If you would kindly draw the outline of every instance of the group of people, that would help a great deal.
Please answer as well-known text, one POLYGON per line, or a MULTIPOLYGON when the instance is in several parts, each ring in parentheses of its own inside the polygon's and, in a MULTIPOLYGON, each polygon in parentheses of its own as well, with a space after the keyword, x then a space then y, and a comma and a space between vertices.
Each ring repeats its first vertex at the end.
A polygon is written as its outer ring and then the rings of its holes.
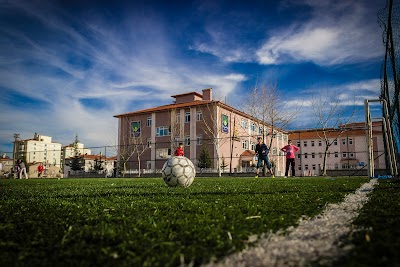
MULTIPOLYGON (((267 145, 263 142, 262 137, 258 137, 257 140, 258 142, 255 148, 255 151, 257 159, 256 175, 255 176, 257 179, 259 176, 259 170, 263 162, 264 162, 270 173, 273 178, 275 177, 271 164, 268 157, 269 149, 267 145)), ((285 178, 289 175, 289 170, 291 167, 291 173, 294 178, 295 174, 295 153, 300 150, 297 146, 293 145, 291 140, 288 140, 288 144, 280 149, 285 152, 286 156, 286 161, 285 178)), ((179 143, 179 147, 175 149, 174 156, 184 156, 183 143, 179 143)))
POLYGON ((28 179, 27 170, 26 171, 26 166, 22 159, 18 159, 14 167, 14 177, 18 179, 22 179, 22 175, 23 176, 26 178, 24 179, 28 179))
MULTIPOLYGON (((14 178, 18 179, 22 179, 23 177, 26 179, 28 179, 27 171, 26 166, 22 159, 18 159, 14 167, 14 178)), ((43 163, 39 163, 39 165, 37 168, 38 176, 39 178, 43 176, 44 172, 44 167, 43 163)))
MULTIPOLYGON (((261 166, 263 161, 265 162, 264 163, 268 169, 272 177, 274 178, 274 175, 271 164, 268 158, 269 149, 267 145, 263 142, 262 137, 258 137, 258 143, 255 149, 257 159, 258 157, 256 172, 256 176, 254 177, 258 178, 259 173, 259 169, 261 166)), ((295 152, 299 151, 300 150, 297 146, 293 145, 291 140, 288 140, 288 144, 282 148, 281 147, 281 151, 285 152, 286 156, 286 161, 285 178, 288 176, 290 167, 291 167, 291 173, 294 178, 295 174, 295 152)))

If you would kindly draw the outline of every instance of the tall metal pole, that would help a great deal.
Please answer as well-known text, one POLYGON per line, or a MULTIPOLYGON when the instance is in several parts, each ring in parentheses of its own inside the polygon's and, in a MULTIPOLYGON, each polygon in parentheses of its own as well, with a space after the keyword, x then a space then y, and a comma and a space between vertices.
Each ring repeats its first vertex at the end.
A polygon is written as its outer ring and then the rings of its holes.
POLYGON ((15 165, 18 157, 18 153, 19 141, 20 135, 16 133, 14 135, 14 143, 13 160, 13 165, 15 165))

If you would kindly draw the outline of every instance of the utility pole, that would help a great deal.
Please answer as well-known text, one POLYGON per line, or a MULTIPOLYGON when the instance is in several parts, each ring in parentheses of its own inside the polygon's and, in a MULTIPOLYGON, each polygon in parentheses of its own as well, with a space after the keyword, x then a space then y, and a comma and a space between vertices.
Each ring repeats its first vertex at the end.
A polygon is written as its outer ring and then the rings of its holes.
POLYGON ((17 151, 19 146, 19 142, 18 144, 20 138, 20 134, 15 133, 14 136, 14 143, 13 158, 13 162, 15 166, 18 155, 18 151, 17 151))

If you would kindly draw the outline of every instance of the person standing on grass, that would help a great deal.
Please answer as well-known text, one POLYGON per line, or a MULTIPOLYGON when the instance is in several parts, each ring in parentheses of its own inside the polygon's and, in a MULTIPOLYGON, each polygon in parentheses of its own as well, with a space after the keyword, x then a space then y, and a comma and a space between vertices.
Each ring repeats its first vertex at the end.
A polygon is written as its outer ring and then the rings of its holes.
POLYGON ((179 146, 175 151, 174 155, 177 156, 184 156, 183 143, 179 143, 179 146))
POLYGON ((14 179, 19 179, 20 168, 19 164, 19 160, 18 159, 13 168, 14 179))
POLYGON ((39 166, 37 168, 38 174, 38 178, 41 178, 43 175, 44 171, 44 167, 43 163, 39 163, 39 166))
POLYGON ((26 180, 27 178, 28 180, 28 177, 25 164, 22 159, 20 159, 18 160, 19 164, 18 164, 20 169, 19 174, 19 178, 22 179, 22 175, 24 175, 26 180))
POLYGON ((268 158, 269 149, 266 144, 262 141, 262 137, 258 137, 258 144, 257 144, 255 149, 256 155, 258 158, 258 159, 255 178, 258 178, 259 176, 259 170, 264 160, 264 165, 265 163, 271 175, 273 179, 274 178, 274 174, 272 170, 271 165, 268 158))
POLYGON ((288 145, 287 145, 282 148, 281 147, 281 151, 285 152, 286 156, 286 163, 285 178, 288 177, 288 174, 290 166, 291 166, 292 175, 294 178, 295 174, 295 152, 299 151, 300 149, 300 148, 294 145, 293 145, 291 140, 288 140, 288 145))

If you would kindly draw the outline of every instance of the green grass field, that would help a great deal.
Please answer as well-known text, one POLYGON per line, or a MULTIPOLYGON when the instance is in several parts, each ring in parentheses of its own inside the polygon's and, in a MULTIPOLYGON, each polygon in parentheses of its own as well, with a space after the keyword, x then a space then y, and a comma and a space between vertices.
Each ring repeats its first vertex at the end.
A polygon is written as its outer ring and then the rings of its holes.
MULTIPOLYGON (((198 266, 209 261, 241 250, 254 244, 253 237, 261 234, 295 225, 301 216, 313 216, 319 214, 327 203, 340 202, 346 194, 352 193, 362 184, 368 181, 364 176, 350 178, 297 178, 293 179, 249 178, 197 178, 189 188, 168 188, 161 178, 148 179, 59 179, 0 180, 0 266, 178 266, 182 263, 198 266)), ((373 203, 359 218, 360 228, 370 221, 372 214, 377 212, 373 203)), ((347 242, 360 242, 360 246, 365 243, 365 233, 358 231, 347 242)), ((384 197, 395 192, 399 194, 398 187, 392 192, 382 190, 384 197)), ((351 263, 351 258, 339 262, 344 266, 351 263)), ((393 185, 386 181, 386 186, 393 189, 393 185)), ((397 196, 397 216, 399 212, 399 201, 397 196)), ((399 216, 390 222, 400 222, 399 216)), ((376 199, 378 203, 385 200, 376 199)))

